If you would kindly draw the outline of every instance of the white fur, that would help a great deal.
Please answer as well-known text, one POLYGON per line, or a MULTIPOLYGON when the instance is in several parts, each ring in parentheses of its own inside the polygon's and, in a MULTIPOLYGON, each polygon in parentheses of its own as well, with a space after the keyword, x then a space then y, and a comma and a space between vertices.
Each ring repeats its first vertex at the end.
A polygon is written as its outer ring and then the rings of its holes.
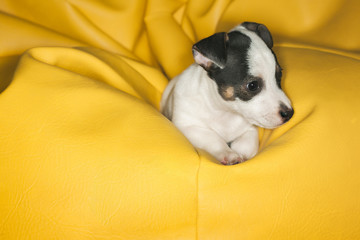
POLYGON ((244 102, 237 99, 235 102, 231 103, 234 110, 241 113, 249 122, 260 127, 272 129, 282 125, 282 120, 278 113, 279 113, 279 104, 282 103, 291 109, 291 102, 282 90, 277 87, 275 76, 275 69, 276 63, 273 54, 263 41, 255 33, 250 31, 239 25, 231 31, 240 31, 250 37, 252 41, 250 48, 248 57, 250 73, 252 75, 261 77, 265 83, 264 89, 260 93, 251 100, 247 102, 244 102))
POLYGON ((267 128, 274 128, 282 124, 282 120, 279 114, 280 102, 291 108, 290 101, 283 92, 283 91, 276 86, 275 73, 275 58, 264 42, 254 33, 240 26, 238 26, 231 31, 240 31, 250 37, 252 41, 249 52, 248 60, 250 65, 250 73, 254 76, 261 77, 264 81, 263 90, 249 101, 243 101, 237 98, 233 101, 225 101, 219 94, 215 81, 209 78, 206 71, 202 67, 197 64, 193 64, 182 73, 173 79, 164 91, 161 103, 161 110, 164 115, 168 117, 189 140, 194 146, 205 150, 217 159, 224 164, 232 164, 244 161, 255 156, 258 151, 258 133, 255 125, 267 128), (231 148, 227 145, 231 142, 231 148))

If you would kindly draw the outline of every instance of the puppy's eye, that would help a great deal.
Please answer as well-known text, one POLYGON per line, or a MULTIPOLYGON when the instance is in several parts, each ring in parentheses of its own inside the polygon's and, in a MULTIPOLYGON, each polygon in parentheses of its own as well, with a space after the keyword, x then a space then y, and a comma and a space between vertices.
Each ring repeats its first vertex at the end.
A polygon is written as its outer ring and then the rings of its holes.
POLYGON ((257 81, 253 81, 247 84, 247 89, 250 91, 255 91, 259 89, 259 82, 257 81))

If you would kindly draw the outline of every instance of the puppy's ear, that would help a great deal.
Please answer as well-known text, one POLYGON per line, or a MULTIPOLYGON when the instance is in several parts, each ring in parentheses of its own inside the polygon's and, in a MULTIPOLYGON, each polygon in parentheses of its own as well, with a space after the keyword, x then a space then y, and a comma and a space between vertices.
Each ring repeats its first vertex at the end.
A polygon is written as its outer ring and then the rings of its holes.
POLYGON ((200 41, 193 45, 192 51, 196 63, 203 67, 207 71, 212 69, 219 68, 223 69, 225 66, 227 58, 227 47, 229 39, 227 33, 221 32, 213 35, 200 41))
POLYGON ((240 25, 251 31, 255 32, 266 44, 270 49, 273 47, 273 41, 271 33, 265 25, 253 22, 244 22, 240 25))

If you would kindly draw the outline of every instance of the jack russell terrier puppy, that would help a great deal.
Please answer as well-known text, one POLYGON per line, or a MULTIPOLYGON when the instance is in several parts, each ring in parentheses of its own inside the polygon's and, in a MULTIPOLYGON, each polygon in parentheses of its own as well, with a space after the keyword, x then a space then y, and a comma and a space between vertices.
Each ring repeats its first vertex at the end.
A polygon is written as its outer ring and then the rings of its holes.
POLYGON ((194 44, 192 49, 195 62, 179 75, 170 81, 162 96, 161 104, 161 111, 187 138, 194 146, 208 152, 224 165, 231 165, 240 163, 253 157, 258 153, 259 143, 257 126, 270 129, 275 128, 290 120, 294 113, 290 101, 281 88, 282 70, 272 49, 273 45, 272 37, 267 27, 261 24, 250 22, 244 22, 227 33, 223 32, 217 33, 194 44))

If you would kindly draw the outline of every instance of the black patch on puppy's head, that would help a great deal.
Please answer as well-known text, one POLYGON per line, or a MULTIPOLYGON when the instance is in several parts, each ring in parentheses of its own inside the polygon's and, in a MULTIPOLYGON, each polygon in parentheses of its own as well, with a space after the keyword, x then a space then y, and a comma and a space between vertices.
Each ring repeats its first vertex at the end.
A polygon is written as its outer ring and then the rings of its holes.
POLYGON ((215 34, 198 42, 193 46, 193 50, 195 61, 207 71, 209 77, 215 81, 218 87, 218 90, 223 99, 228 101, 232 101, 238 98, 243 101, 249 101, 260 92, 263 86, 263 80, 255 76, 250 76, 249 71, 248 53, 251 43, 251 39, 246 35, 238 31, 234 31, 227 34, 225 33, 215 34))
POLYGON ((268 47, 270 49, 272 49, 273 45, 273 39, 271 34, 267 27, 265 25, 254 22, 244 22, 240 25, 251 31, 255 32, 265 43, 268 47))

